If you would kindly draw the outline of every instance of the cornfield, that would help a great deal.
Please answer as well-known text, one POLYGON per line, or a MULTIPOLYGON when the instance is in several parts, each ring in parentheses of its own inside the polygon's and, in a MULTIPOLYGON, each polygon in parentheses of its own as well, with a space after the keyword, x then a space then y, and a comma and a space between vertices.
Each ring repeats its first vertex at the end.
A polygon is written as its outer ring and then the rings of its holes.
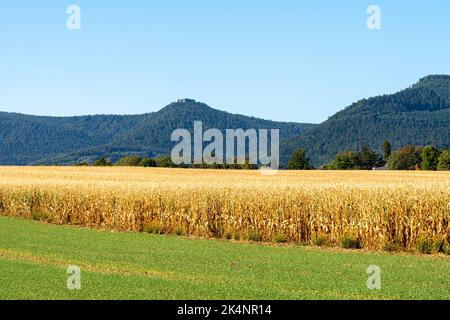
POLYGON ((395 246, 402 250, 414 249, 420 240, 439 241, 445 245, 450 244, 450 172, 411 172, 313 171, 301 172, 283 171, 273 176, 263 176, 258 171, 198 170, 147 168, 33 167, 1 167, 0 172, 0 215, 21 217, 59 224, 77 225, 111 230, 162 233, 200 237, 300 243, 325 243, 332 246, 340 245, 343 238, 355 239, 361 247, 377 251, 388 246, 395 246))

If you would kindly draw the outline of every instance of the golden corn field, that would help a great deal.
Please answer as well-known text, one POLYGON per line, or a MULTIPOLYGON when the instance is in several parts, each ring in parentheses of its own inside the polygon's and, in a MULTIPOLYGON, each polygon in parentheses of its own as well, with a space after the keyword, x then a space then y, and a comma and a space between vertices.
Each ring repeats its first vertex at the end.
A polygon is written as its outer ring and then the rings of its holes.
POLYGON ((115 230, 178 234, 206 237, 265 241, 322 244, 338 246, 343 238, 354 239, 361 247, 379 251, 387 246, 405 250, 415 249, 421 239, 450 243, 450 173, 446 172, 324 171, 282 171, 272 176, 265 176, 256 171, 200 170, 144 168, 41 167, 0 167, 0 214, 39 220, 57 224, 68 224, 115 230))

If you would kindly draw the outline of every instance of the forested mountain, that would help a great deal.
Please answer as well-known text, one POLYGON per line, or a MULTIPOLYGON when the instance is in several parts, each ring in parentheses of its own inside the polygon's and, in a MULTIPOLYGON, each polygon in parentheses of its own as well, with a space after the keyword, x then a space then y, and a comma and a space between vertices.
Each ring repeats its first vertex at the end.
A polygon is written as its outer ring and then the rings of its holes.
POLYGON ((0 112, 0 164, 13 164, 24 165, 48 156, 70 152, 84 148, 98 146, 107 143, 119 134, 130 130, 137 125, 140 120, 140 116, 121 116, 107 115, 72 117, 51 117, 33 116, 11 113, 0 112))
POLYGON ((363 144, 367 144, 381 153, 383 140, 389 140, 395 149, 408 144, 419 145, 427 145, 432 144, 439 147, 450 147, 450 76, 442 75, 424 77, 416 84, 404 90, 394 94, 375 97, 359 101, 337 113, 326 121, 299 137, 288 141, 283 149, 285 160, 295 148, 303 148, 307 150, 312 162, 316 166, 329 162, 337 152, 350 149, 356 150, 363 144))
POLYGON ((423 145, 433 144, 438 147, 450 147, 450 76, 438 75, 423 78, 416 84, 398 93, 361 100, 347 107, 319 125, 269 121, 220 111, 190 99, 183 99, 169 105, 157 112, 138 115, 104 115, 69 117, 44 117, 0 112, 0 164, 70 164, 82 161, 92 162, 100 157, 109 157, 113 160, 128 155, 137 155, 149 157, 170 153, 174 143, 170 141, 171 132, 178 128, 189 129, 192 133, 194 121, 203 121, 204 130, 209 128, 226 129, 248 128, 263 129, 280 129, 281 147, 280 145, 281 164, 285 166, 294 149, 304 148, 313 165, 317 167, 330 161, 338 152, 349 149, 356 150, 365 143, 380 153, 384 140, 389 140, 395 149, 408 144, 423 145))
POLYGON ((192 130, 194 121, 203 121, 204 128, 232 129, 265 128, 270 129, 279 128, 281 139, 288 139, 299 135, 314 125, 308 124, 288 123, 276 122, 219 111, 195 100, 184 99, 169 105, 157 112, 139 115, 105 115, 70 117, 51 117, 33 116, 11 113, 0 113, 0 164, 67 164, 83 161, 92 161, 100 157, 110 157, 114 160, 122 156, 134 154, 146 156, 156 156, 162 154, 169 154, 174 144, 170 139, 172 131, 178 128, 184 128, 192 130))
POLYGON ((214 109, 203 103, 196 102, 195 100, 185 99, 168 105, 156 113, 149 115, 144 115, 144 120, 139 123, 136 127, 119 135, 113 142, 116 145, 152 146, 153 150, 159 153, 165 153, 169 152, 174 144, 169 140, 173 129, 182 128, 188 129, 192 134, 194 121, 202 121, 204 131, 210 128, 216 128, 221 130, 242 128, 247 129, 251 128, 258 129, 280 129, 280 140, 296 137, 315 125, 270 121, 256 118, 233 114, 214 109))

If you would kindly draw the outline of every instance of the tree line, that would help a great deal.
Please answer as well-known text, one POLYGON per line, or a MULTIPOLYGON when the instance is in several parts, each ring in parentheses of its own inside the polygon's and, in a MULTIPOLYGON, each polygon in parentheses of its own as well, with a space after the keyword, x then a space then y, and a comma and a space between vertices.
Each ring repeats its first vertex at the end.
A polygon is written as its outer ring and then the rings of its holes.
MULTIPOLYGON (((379 154, 367 145, 363 144, 358 151, 348 150, 337 153, 332 161, 320 167, 323 170, 371 170, 375 168, 394 170, 450 170, 450 149, 444 149, 440 150, 432 145, 423 147, 411 145, 407 145, 393 152, 389 141, 384 141, 383 148, 383 155, 379 154)), ((139 156, 126 156, 113 163, 107 158, 102 157, 91 164, 94 166, 123 166, 146 167, 190 168, 217 169, 241 169, 250 170, 259 169, 258 165, 250 164, 247 158, 246 164, 207 164, 175 165, 169 156, 162 156, 155 158, 150 158, 139 156)), ((315 169, 310 163, 307 153, 304 149, 297 149, 293 153, 288 164, 287 170, 310 170, 315 169)), ((88 162, 83 162, 76 164, 79 166, 88 166, 88 162)))
MULTIPOLYGON (((224 169, 233 169, 254 170, 259 168, 259 166, 252 164, 250 164, 248 158, 245 164, 212 164, 212 165, 204 163, 202 164, 193 164, 189 165, 183 164, 179 165, 175 164, 169 156, 163 156, 152 158, 132 155, 134 156, 126 156, 122 158, 115 162, 112 162, 109 158, 102 157, 93 162, 91 165, 97 167, 118 166, 147 167, 181 168, 224 169)), ((85 161, 77 164, 77 166, 89 166, 90 164, 85 161)))

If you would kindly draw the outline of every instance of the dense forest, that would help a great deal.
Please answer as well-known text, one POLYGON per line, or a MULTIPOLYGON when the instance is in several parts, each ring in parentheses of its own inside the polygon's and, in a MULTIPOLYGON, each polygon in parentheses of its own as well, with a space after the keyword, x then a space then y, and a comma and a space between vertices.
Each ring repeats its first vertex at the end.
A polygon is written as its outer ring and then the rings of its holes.
POLYGON ((140 120, 138 116, 120 116, 108 115, 73 117, 42 117, 0 112, 0 164, 11 164, 24 165, 34 161, 54 155, 77 151, 86 148, 92 148, 101 145, 107 144, 117 136, 135 127, 140 120))
POLYGON ((420 80, 417 84, 398 93, 365 99, 357 102, 337 113, 326 121, 302 135, 287 142, 283 149, 283 159, 286 161, 295 149, 303 149, 307 150, 312 163, 316 167, 330 162, 337 153, 346 150, 356 150, 362 145, 367 145, 381 153, 384 139, 391 141, 393 148, 397 149, 409 144, 421 146, 432 145, 442 148, 450 147, 450 76, 430 76, 420 80))
POLYGON ((86 162, 91 164, 101 158, 107 158, 114 162, 126 156, 139 156, 147 158, 169 155, 174 144, 170 139, 171 133, 178 128, 185 128, 193 132, 193 121, 202 121, 204 131, 209 128, 226 129, 280 129, 280 166, 287 168, 289 160, 294 151, 300 149, 306 150, 306 154, 297 156, 308 157, 312 166, 317 168, 330 162, 337 153, 347 150, 357 150, 363 145, 373 149, 378 153, 382 153, 383 140, 390 141, 394 150, 407 145, 425 146, 433 145, 441 149, 450 147, 450 76, 438 75, 423 78, 416 84, 398 93, 364 99, 349 106, 319 125, 271 121, 229 113, 211 108, 205 104, 188 99, 179 100, 156 112, 139 115, 104 115, 69 117, 44 117, 0 112, 0 164, 24 165, 31 164, 72 164, 86 162))
POLYGON ((86 161, 91 163, 100 157, 108 157, 115 160, 128 155, 136 155, 151 157, 170 154, 174 143, 170 140, 171 134, 176 128, 185 128, 193 132, 193 121, 202 121, 204 125, 204 131, 209 128, 228 129, 244 129, 255 128, 280 129, 280 139, 288 139, 300 135, 315 125, 271 121, 229 113, 211 108, 205 104, 186 99, 171 104, 157 112, 139 115, 105 115, 70 117, 44 117, 32 116, 10 113, 0 113, 0 165, 15 164, 21 165, 34 164, 71 164, 86 161))

